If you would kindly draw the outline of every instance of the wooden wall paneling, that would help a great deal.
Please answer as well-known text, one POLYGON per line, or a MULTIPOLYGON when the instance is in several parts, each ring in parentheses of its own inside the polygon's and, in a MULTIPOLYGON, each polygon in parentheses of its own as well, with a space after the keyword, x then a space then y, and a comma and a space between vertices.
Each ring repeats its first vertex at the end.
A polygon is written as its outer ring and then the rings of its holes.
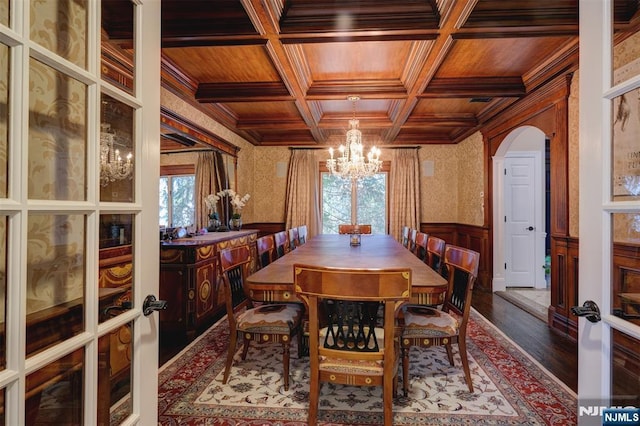
MULTIPOLYGON (((627 293, 640 293, 640 247, 636 244, 614 243, 613 247, 612 270, 612 294, 627 293)), ((638 341, 623 333, 615 332, 613 338, 613 355, 616 359, 615 367, 617 371, 616 376, 620 378, 615 380, 616 386, 628 386, 628 389, 634 389, 634 382, 640 374, 640 355, 638 351, 638 341)), ((612 302, 612 309, 619 309, 626 314, 633 315, 638 315, 637 307, 624 306, 618 297, 613 297, 612 302)), ((640 319, 630 319, 631 323, 640 324, 640 319)), ((623 395, 624 392, 617 392, 623 395)))
MULTIPOLYGON (((614 243, 613 249, 612 286, 613 295, 621 293, 640 293, 640 246, 634 244, 614 243)), ((616 309, 620 309, 626 308, 622 304, 619 298, 612 298, 613 303, 612 308, 616 309)), ((638 314, 638 312, 632 312, 627 309, 624 311, 629 314, 638 314)), ((636 320, 634 322, 640 323, 640 321, 636 320)))
POLYGON ((452 223, 420 223, 420 231, 439 238, 443 239, 447 243, 452 244, 456 244, 457 240, 457 225, 452 223))
POLYGON ((444 223, 422 223, 419 231, 444 239, 447 244, 454 244, 477 251, 480 255, 480 262, 476 286, 486 291, 491 291, 491 279, 492 273, 491 266, 492 258, 490 254, 489 231, 489 227, 484 227, 464 224, 444 223))
POLYGON ((243 224, 243 227, 247 229, 258 229, 258 238, 267 235, 274 234, 281 231, 285 231, 285 223, 283 222, 278 223, 268 222, 256 222, 252 223, 243 224))
POLYGON ((575 238, 562 238, 552 237, 551 259, 551 279, 553 284, 551 288, 551 304, 548 315, 548 324, 554 330, 573 339, 577 339, 577 318, 571 314, 570 310, 572 306, 578 305, 578 278, 579 256, 578 251, 579 241, 575 238))

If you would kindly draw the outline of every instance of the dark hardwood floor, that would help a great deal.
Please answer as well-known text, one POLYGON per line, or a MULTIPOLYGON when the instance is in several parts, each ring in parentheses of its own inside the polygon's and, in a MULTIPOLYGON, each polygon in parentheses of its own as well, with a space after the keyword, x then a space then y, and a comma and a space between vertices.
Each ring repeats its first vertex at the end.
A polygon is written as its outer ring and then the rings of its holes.
MULTIPOLYGON (((554 375, 574 391, 577 391, 577 343, 554 332, 542 321, 497 295, 476 289, 473 296, 472 306, 480 313, 554 375)), ((173 336, 161 336, 160 342, 159 361, 160 365, 164 364, 174 356, 188 344, 186 340, 173 336)))
POLYGON ((480 290, 475 290, 473 295, 472 306, 499 329, 560 380, 575 392, 577 392, 577 343, 551 330, 546 323, 504 299, 492 293, 480 290))

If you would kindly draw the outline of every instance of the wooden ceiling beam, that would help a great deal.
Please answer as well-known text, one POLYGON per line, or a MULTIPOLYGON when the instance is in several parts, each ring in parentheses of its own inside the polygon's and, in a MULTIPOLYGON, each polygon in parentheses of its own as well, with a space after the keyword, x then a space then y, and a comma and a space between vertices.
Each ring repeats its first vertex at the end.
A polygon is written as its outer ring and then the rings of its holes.
POLYGON ((200 83, 194 97, 200 102, 207 103, 242 102, 269 101, 291 101, 295 99, 289 92, 286 86, 281 82, 245 82, 241 83, 200 83))
POLYGON ((392 79, 384 80, 356 80, 329 80, 314 82, 308 90, 306 96, 308 100, 338 99, 343 100, 350 94, 358 94, 361 99, 392 98, 406 98, 407 92, 403 83, 399 80, 392 79))
POLYGON ((501 97, 520 97, 526 95, 526 88, 520 77, 474 77, 470 78, 436 78, 432 79, 429 85, 419 97, 422 98, 469 98, 480 97, 484 98, 501 97))
POLYGON ((457 114, 449 114, 436 113, 432 114, 422 114, 418 115, 414 114, 411 118, 406 121, 403 128, 419 128, 427 126, 433 127, 434 126, 445 128, 452 127, 456 128, 459 127, 464 127, 468 128, 477 126, 479 124, 477 119, 474 114, 465 113, 457 114))
POLYGON ((378 32, 403 30, 408 31, 437 30, 440 23, 440 17, 436 1, 396 0, 392 2, 384 2, 368 0, 337 2, 333 0, 299 0, 287 2, 280 18, 280 28, 282 34, 327 33, 336 31, 336 24, 341 32, 374 31, 378 32))

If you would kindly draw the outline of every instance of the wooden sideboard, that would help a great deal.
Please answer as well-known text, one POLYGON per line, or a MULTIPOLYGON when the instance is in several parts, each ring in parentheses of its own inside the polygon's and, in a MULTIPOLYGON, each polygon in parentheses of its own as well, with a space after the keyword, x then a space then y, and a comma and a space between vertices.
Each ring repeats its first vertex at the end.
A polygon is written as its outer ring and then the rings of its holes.
POLYGON ((224 313, 224 296, 218 266, 218 252, 224 248, 248 245, 251 253, 250 272, 256 271, 257 259, 256 242, 258 229, 243 230, 206 234, 189 238, 177 239, 170 242, 161 242, 160 259, 160 279, 159 298, 168 302, 166 310, 160 311, 160 333, 178 334, 189 339, 195 337, 196 333, 211 322, 215 317, 224 313))

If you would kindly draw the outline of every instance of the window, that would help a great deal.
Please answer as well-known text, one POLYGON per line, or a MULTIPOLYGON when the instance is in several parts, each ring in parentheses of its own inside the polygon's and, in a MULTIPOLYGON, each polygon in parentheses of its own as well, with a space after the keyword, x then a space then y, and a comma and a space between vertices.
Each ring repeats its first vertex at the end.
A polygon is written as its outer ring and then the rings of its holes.
POLYGON ((159 184, 159 225, 162 227, 186 227, 194 224, 195 204, 194 198, 195 182, 195 175, 172 175, 170 176, 161 176, 159 184))
POLYGON ((321 172, 322 194, 322 233, 327 234, 338 233, 338 225, 354 223, 372 225, 372 234, 386 234, 386 227, 387 172, 382 172, 368 178, 360 179, 356 185, 352 185, 351 181, 340 178, 328 172, 321 172))

